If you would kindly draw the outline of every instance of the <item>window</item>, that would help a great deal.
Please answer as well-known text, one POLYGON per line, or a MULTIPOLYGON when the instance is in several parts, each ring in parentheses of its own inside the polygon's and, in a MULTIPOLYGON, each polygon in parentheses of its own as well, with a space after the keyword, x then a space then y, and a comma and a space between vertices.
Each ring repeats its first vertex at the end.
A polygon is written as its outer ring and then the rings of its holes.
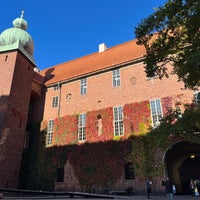
POLYGON ((53 109, 54 107, 58 107, 58 96, 54 97, 53 96, 52 104, 53 109))
POLYGON ((152 75, 148 76, 147 75, 147 80, 155 79, 158 78, 158 73, 157 75, 156 68, 158 68, 154 66, 155 67, 153 67, 147 71, 152 73, 149 73, 152 75), (155 70, 155 71, 154 72, 154 70, 155 70))
POLYGON ((102 118, 100 114, 98 114, 97 117, 97 122, 96 127, 97 125, 98 136, 101 136, 102 134, 103 129, 102 131, 103 126, 102 122, 102 118))
POLYGON ((78 137, 79 141, 83 141, 86 140, 86 114, 84 113, 79 115, 78 130, 78 137))
POLYGON ((52 140, 54 128, 54 120, 49 120, 48 123, 47 131, 46 144, 48 145, 52 144, 52 140))
POLYGON ((54 89, 54 91, 59 90, 59 85, 58 84, 53 87, 54 89))
POLYGON ((123 135, 124 131, 123 122, 123 114, 122 107, 120 106, 116 107, 115 106, 113 110, 114 114, 114 134, 115 136, 119 136, 123 135))
POLYGON ((180 106, 176 106, 175 110, 176 108, 176 114, 177 114, 179 119, 182 118, 182 112, 180 106))
POLYGON ((133 163, 129 162, 131 163, 127 163, 124 165, 125 179, 126 180, 134 180, 135 178, 135 171, 133 165, 133 163))
POLYGON ((160 99, 156 99, 154 100, 150 100, 150 107, 151 111, 152 123, 153 127, 157 127, 160 123, 160 121, 162 117, 162 110, 161 103, 160 99))
POLYGON ((200 93, 197 89, 194 93, 194 102, 197 106, 200 102, 200 93))
POLYGON ((120 70, 118 69, 114 70, 113 69, 112 75, 113 83, 113 87, 121 86, 120 85, 120 70))
POLYGON ((64 182, 64 168, 57 168, 57 176, 56 181, 59 182, 64 182))
POLYGON ((83 95, 87 93, 87 79, 85 78, 83 79, 81 79, 80 92, 81 95, 83 95))
POLYGON ((54 91, 59 90, 60 90, 61 86, 61 83, 59 82, 57 82, 56 85, 53 86, 54 91))

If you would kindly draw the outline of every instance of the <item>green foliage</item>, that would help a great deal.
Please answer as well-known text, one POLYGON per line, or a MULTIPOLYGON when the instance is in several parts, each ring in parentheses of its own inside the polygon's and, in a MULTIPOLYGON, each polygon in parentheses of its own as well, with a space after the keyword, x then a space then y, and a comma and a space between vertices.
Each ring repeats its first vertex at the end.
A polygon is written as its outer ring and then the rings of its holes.
POLYGON ((136 175, 142 179, 145 179, 146 175, 146 169, 145 171, 147 160, 147 159, 145 155, 144 148, 144 137, 142 136, 138 136, 140 137, 132 137, 133 141, 132 142, 132 151, 128 158, 131 161, 133 161, 135 169, 136 175))
POLYGON ((179 79, 185 82, 185 87, 194 88, 200 85, 200 19, 200 0, 169 0, 163 7, 159 7, 156 12, 145 19, 135 28, 135 33, 138 40, 138 45, 144 45, 147 53, 145 59, 146 66, 145 66, 148 77, 151 77, 155 75, 155 72, 161 78, 164 76, 168 77, 169 73, 166 64, 170 62, 174 65, 173 72, 177 74, 179 79))
POLYGON ((198 107, 194 106, 192 106, 188 107, 182 117, 177 120, 176 124, 173 125, 169 130, 172 136, 173 135, 175 137, 180 137, 181 139, 196 143, 200 143, 200 136, 199 138, 200 132, 200 107, 198 104, 198 107))
POLYGON ((196 106, 192 105, 187 107, 185 112, 180 116, 176 110, 171 110, 162 121, 159 127, 153 129, 145 136, 143 140, 144 144, 144 158, 147 158, 140 163, 144 163, 143 166, 146 166, 142 172, 146 172, 145 176, 150 178, 157 176, 162 175, 164 164, 157 156, 160 152, 164 153, 168 147, 177 142, 183 141, 187 141, 200 144, 200 105, 196 106))
POLYGON ((45 143, 46 131, 40 131, 40 123, 35 123, 37 124, 32 124, 29 128, 30 133, 29 138, 29 147, 24 149, 21 170, 19 188, 29 189, 34 190, 53 190, 56 173, 56 169, 55 164, 54 164, 52 159, 52 155, 56 155, 53 152, 56 152, 55 149, 52 151, 49 147, 49 149, 45 147, 45 143))
POLYGON ((22 167, 20 177, 21 182, 20 180, 19 186, 20 188, 33 189, 38 190, 42 188, 47 190, 52 188, 53 186, 51 184, 48 179, 50 177, 46 176, 46 171, 44 162, 45 158, 43 148, 44 150, 45 140, 45 131, 41 132, 40 131, 40 123, 35 123, 37 124, 32 124, 29 128, 30 132, 29 139, 29 148, 24 149, 22 167), (48 188, 46 187, 43 186, 48 186, 48 188), (50 184, 51 188, 49 188, 50 184))
POLYGON ((86 143, 77 147, 76 151, 70 153, 69 161, 73 165, 76 176, 78 179, 81 186, 85 186, 88 190, 94 185, 101 186, 103 189, 107 186, 111 185, 115 182, 120 179, 120 177, 123 172, 124 163, 126 162, 126 157, 131 151, 131 141, 127 140, 128 141, 113 141, 94 143, 86 143))
POLYGON ((163 143, 159 146, 159 141, 157 145, 157 141, 158 141, 160 137, 163 137, 163 141, 165 141, 169 139, 167 138, 169 137, 156 134, 149 133, 149 134, 141 136, 132 137, 132 150, 130 154, 128 155, 128 159, 134 163, 135 171, 137 178, 141 180, 146 180, 147 178, 151 179, 156 177, 157 176, 162 176, 163 170, 163 163, 161 159, 157 156, 157 152, 164 152, 165 149, 163 150, 161 145, 162 145, 166 147, 163 143))

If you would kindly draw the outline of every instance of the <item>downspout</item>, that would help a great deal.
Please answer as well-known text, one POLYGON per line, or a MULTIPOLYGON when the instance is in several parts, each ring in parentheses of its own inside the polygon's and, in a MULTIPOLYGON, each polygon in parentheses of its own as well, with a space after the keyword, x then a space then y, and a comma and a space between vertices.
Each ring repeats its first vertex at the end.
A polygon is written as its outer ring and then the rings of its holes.
POLYGON ((59 97, 58 108, 58 118, 60 118, 60 114, 61 100, 61 86, 62 86, 60 82, 58 82, 59 93, 59 97))

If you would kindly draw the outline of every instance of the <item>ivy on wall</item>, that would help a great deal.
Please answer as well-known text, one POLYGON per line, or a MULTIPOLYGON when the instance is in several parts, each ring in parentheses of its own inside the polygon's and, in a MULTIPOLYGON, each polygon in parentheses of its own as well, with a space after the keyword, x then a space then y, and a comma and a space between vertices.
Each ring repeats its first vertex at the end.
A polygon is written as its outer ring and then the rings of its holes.
POLYGON ((161 99, 162 109, 164 117, 165 115, 166 117, 169 113, 169 110, 172 109, 172 104, 173 98, 171 97, 165 97, 161 99))
POLYGON ((126 162, 127 156, 131 151, 131 143, 130 139, 125 141, 113 141, 94 143, 87 143, 83 145, 77 147, 76 151, 71 152, 69 158, 70 163, 74 166, 74 170, 80 184, 86 187, 88 191, 93 185, 104 187, 108 187, 118 180, 121 175, 123 171, 124 163, 126 162))
POLYGON ((109 108, 102 109, 100 110, 87 112, 86 126, 87 142, 92 142, 105 141, 112 140, 113 138, 114 133, 113 130, 113 111, 112 107, 107 107, 109 108), (102 123, 102 132, 99 136, 98 133, 98 116, 101 117, 102 123))
POLYGON ((41 123, 34 123, 29 128, 30 132, 29 139, 29 147, 24 149, 22 162, 21 167, 20 179, 19 183, 18 188, 36 190, 43 190, 52 191, 54 188, 54 184, 56 179, 57 173, 57 168, 63 167, 66 162, 68 152, 72 151, 74 147, 73 145, 64 146, 60 146, 46 147, 45 143, 46 133, 46 129, 40 131, 41 125, 40 127, 41 123))
POLYGON ((46 132, 45 130, 41 131, 40 130, 40 123, 36 123, 29 126, 30 135, 29 136, 29 148, 25 148, 23 153, 23 157, 21 166, 21 170, 19 186, 17 187, 21 188, 39 190, 43 189, 44 190, 51 190, 54 186, 53 187, 53 182, 51 181, 55 175, 55 169, 53 163, 48 155, 49 153, 50 155, 49 149, 45 149, 45 138, 46 132))
POLYGON ((61 146, 59 145, 73 144, 77 143, 78 139, 77 141, 78 123, 78 116, 76 115, 72 115, 68 116, 63 116, 65 117, 55 119, 55 125, 53 139, 52 144, 61 146))
POLYGON ((143 135, 147 133, 149 129, 150 125, 150 112, 149 101, 144 101, 142 102, 136 103, 126 104, 123 109, 124 114, 124 118, 125 134, 128 136, 133 135, 131 134, 138 135, 143 135))
MULTIPOLYGON (((109 107, 104 109, 93 111, 87 112, 86 122, 86 126, 87 142, 110 141, 108 140, 118 139, 114 136, 113 117, 113 107, 109 107), (98 115, 102 121, 102 132, 99 136, 98 131, 98 115)), ((147 133, 149 129, 150 125, 150 110, 148 101, 137 103, 133 103, 124 105, 123 111, 124 117, 123 124, 124 122, 124 135, 119 137, 117 138, 120 139, 126 139, 132 135, 142 135, 147 133)), ((53 145, 59 145, 74 144, 78 143, 78 115, 72 115, 70 116, 63 116, 65 117, 55 119, 55 124, 53 140, 53 145)))
MULTIPOLYGON (((34 124, 30 127, 31 132, 30 143, 30 147, 24 150, 24 154, 20 179, 19 187, 27 189, 49 190, 53 190, 56 177, 56 170, 60 167, 64 167, 67 158, 73 166, 75 174, 80 184, 89 190, 92 185, 98 185, 102 187, 111 185, 120 178, 123 172, 123 167, 126 162, 133 162, 137 178, 142 179, 149 177, 162 176, 163 164, 161 159, 157 155, 162 153, 172 144, 178 141, 186 140, 191 142, 200 143, 199 135, 200 133, 200 108, 191 106, 187 108, 181 119, 176 112, 171 110, 164 118, 161 124, 158 128, 150 130, 148 126, 150 115, 148 100, 137 104, 128 104, 124 106, 124 114, 125 136, 123 140, 113 141, 113 117, 112 108, 108 108, 104 110, 92 111, 87 113, 87 131, 89 142, 80 145, 76 144, 77 140, 77 115, 67 116, 57 119, 55 129, 54 146, 46 148, 45 144, 46 126, 46 122, 42 122, 42 130, 40 130, 40 123, 34 124), (96 121, 99 114, 101 115, 103 123, 101 141, 97 133, 96 121), (141 128, 141 122, 145 128, 141 128), (149 134, 144 134, 146 130, 149 134)), ((170 103, 170 99, 165 98, 164 101, 170 103)))

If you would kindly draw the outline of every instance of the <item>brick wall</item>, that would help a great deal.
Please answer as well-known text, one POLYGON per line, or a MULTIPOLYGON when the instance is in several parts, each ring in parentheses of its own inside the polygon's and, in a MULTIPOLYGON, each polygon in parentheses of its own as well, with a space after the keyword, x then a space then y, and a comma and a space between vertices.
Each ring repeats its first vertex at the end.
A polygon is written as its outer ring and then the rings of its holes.
MULTIPOLYGON (((168 78, 158 79, 147 79, 142 63, 134 65, 131 65, 120 69, 121 77, 121 84, 119 87, 113 88, 112 83, 112 71, 107 72, 88 77, 87 80, 87 94, 83 95, 80 95, 80 80, 76 80, 62 85, 61 90, 54 91, 53 87, 47 89, 45 103, 44 116, 43 120, 54 119, 58 117, 58 108, 52 108, 52 98, 55 96, 60 96, 60 117, 73 114, 91 111, 95 111, 115 106, 128 104, 136 102, 140 102, 152 99, 160 98, 165 107, 162 108, 165 115, 168 107, 174 107, 177 99, 183 103, 191 103, 193 95, 192 91, 183 89, 185 85, 181 82, 178 82, 176 75, 172 75, 168 78), (71 94, 71 98, 67 100, 67 94, 71 94)), ((124 190, 130 186, 131 186, 139 193, 144 193, 146 189, 145 180, 139 180, 136 176, 136 180, 125 180, 123 173, 121 177, 112 187, 111 190, 124 190)), ((80 185, 79 184, 74 173, 72 173, 73 167, 67 163, 65 167, 65 178, 64 182, 55 184, 55 188, 58 190, 75 189, 79 190, 80 185)), ((161 177, 154 177, 152 188, 153 192, 160 192, 165 191, 161 185, 161 177)))
POLYGON ((113 88, 112 83, 112 71, 107 72, 92 76, 87 78, 87 94, 83 95, 80 95, 80 80, 76 80, 62 85, 61 90, 54 91, 52 87, 48 88, 46 94, 45 102, 44 115, 43 120, 47 120, 57 118, 59 111, 60 113, 60 117, 67 115, 101 109, 112 106, 123 105, 128 103, 137 102, 148 100, 156 98, 160 98, 174 96, 178 94, 182 95, 182 98, 186 104, 187 103, 191 102, 192 97, 193 93, 188 90, 183 90, 184 86, 182 82, 178 82, 176 75, 171 75, 170 78, 156 79, 147 79, 144 70, 143 64, 141 63, 135 65, 131 65, 120 69, 121 77, 121 86, 113 88), (60 97, 60 111, 58 107, 52 109, 52 99, 55 95, 60 97), (67 94, 71 94, 71 99, 66 98, 67 94))
MULTIPOLYGON (((0 85, 0 94, 1 98, 6 98, 6 105, 4 105, 5 109, 2 110, 3 120, 1 123, 0 156, 0 187, 16 188, 17 186, 20 167, 25 135, 29 103, 31 92, 31 87, 33 70, 34 66, 18 51, 12 51, 14 52, 0 53, 0 74, 4 74, 1 78, 0 85)), ((1 104, 2 107, 2 101, 1 104)))

